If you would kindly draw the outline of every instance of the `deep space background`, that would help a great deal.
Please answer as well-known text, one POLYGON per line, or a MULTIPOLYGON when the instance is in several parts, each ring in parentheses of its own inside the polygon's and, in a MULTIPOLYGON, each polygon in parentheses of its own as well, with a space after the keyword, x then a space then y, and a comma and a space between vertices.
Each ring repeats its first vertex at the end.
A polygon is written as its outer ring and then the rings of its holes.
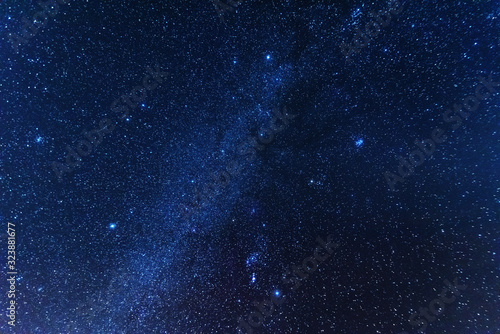
POLYGON ((234 11, 219 16, 211 0, 133 1, 71 1, 15 53, 8 36, 21 30, 23 16, 30 18, 41 8, 33 0, 4 1, 0 1, 0 240, 2 267, 0 274, 0 333, 34 334, 71 333, 237 333, 238 320, 253 311, 253 303, 275 293, 285 300, 255 333, 286 333, 377 334, 415 332, 407 317, 437 297, 445 279, 464 281, 468 288, 425 331, 429 334, 497 334, 500 328, 500 178, 499 113, 500 93, 489 97, 456 131, 447 131, 448 140, 393 193, 384 179, 384 171, 396 172, 398 157, 414 149, 414 140, 428 138, 433 128, 443 125, 441 114, 473 91, 480 75, 500 80, 499 26, 500 1, 444 0, 406 1, 404 10, 347 64, 340 43, 352 41, 355 27, 371 22, 369 11, 388 8, 384 1, 288 0, 243 0, 234 11), (64 161, 66 144, 72 146, 109 114, 111 102, 141 83, 148 67, 157 64, 170 74, 124 119, 119 121, 98 147, 59 183, 50 163, 64 161), (325 239, 331 233, 340 246, 295 292, 282 282, 282 273, 312 254, 318 236, 325 239), (285 107, 297 117, 248 163, 233 149, 272 119, 272 109, 285 107), (211 174, 233 161, 241 162, 242 172, 186 221, 179 207, 192 202, 197 190, 211 181, 211 174), (7 222, 16 223, 18 310, 15 329, 7 324, 7 222))

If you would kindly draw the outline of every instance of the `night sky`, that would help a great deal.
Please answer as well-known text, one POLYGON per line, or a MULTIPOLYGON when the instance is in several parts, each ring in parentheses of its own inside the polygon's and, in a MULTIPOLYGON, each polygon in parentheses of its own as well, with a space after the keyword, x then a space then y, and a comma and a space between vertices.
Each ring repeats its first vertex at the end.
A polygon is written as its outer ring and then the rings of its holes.
POLYGON ((33 334, 208 334, 404 334, 500 334, 500 2, 496 0, 349 1, 331 0, 151 0, 147 1, 47 0, 4 0, 0 2, 0 271, 0 333, 33 334), (15 267, 7 258, 15 251, 15 267))

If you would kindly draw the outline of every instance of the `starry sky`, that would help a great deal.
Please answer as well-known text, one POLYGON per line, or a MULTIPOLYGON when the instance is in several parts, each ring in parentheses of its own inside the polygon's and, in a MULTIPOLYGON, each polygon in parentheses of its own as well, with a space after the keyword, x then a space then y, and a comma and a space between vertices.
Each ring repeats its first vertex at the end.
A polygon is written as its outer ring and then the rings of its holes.
POLYGON ((499 334, 500 330, 500 152, 499 140, 500 70, 500 2, 496 0, 349 1, 331 0, 239 0, 59 1, 43 6, 29 0, 4 0, 0 2, 0 220, 1 226, 0 333, 41 334, 63 333, 130 334, 268 333, 273 334, 351 334, 422 333, 453 334, 499 334), (397 167, 438 127, 447 138, 392 190, 387 179, 387 172, 402 180, 397 167), (16 225, 16 326, 8 325, 7 223, 16 225), (433 314, 423 314, 451 281, 462 285, 450 292, 454 300, 433 314), (364 28, 377 21, 373 14, 387 9, 400 6, 374 36, 368 38, 364 28), (462 118, 456 110, 468 96, 477 96, 477 88, 484 98, 462 118), (344 46, 354 44, 361 46, 347 58, 344 46), (258 310, 266 299, 275 311, 258 310))

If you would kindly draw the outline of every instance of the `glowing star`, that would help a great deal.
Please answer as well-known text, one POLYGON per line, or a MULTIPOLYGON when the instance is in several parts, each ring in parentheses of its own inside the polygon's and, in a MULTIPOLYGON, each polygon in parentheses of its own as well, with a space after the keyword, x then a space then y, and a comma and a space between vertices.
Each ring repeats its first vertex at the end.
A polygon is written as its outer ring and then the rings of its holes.
POLYGON ((270 60, 271 58, 270 54, 269 56, 268 54, 266 57, 267 60, 270 60))
POLYGON ((258 255, 257 253, 253 253, 249 258, 247 258, 246 262, 247 266, 249 266, 256 262, 258 259, 258 255))
POLYGON ((109 227, 112 231, 113 230, 117 227, 117 224, 115 223, 111 223, 110 225, 109 223, 109 227))
POLYGON ((281 293, 279 290, 275 290, 274 293, 275 296, 278 297, 282 294, 281 293))
POLYGON ((356 146, 358 147, 362 146, 364 142, 363 139, 358 139, 355 143, 356 146))

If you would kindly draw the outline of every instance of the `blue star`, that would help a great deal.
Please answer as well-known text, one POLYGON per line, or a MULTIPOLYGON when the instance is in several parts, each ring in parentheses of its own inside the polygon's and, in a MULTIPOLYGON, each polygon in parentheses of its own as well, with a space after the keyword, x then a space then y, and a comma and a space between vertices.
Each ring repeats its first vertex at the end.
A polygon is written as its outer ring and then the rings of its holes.
POLYGON ((271 55, 267 55, 266 58, 268 60, 272 59, 271 58, 271 55))
POLYGON ((256 263, 258 259, 258 255, 257 253, 253 253, 248 259, 247 257, 246 263, 248 266, 254 264, 252 263, 256 263))
POLYGON ((35 140, 36 140, 37 143, 42 143, 43 142, 43 138, 41 136, 37 136, 35 140))
POLYGON ((117 227, 117 224, 115 223, 110 223, 109 226, 110 229, 113 230, 117 227))
POLYGON ((362 146, 364 142, 363 139, 358 139, 355 143, 356 146, 358 147, 362 146))
POLYGON ((275 290, 274 293, 275 296, 278 297, 282 294, 281 293, 279 290, 275 290))

